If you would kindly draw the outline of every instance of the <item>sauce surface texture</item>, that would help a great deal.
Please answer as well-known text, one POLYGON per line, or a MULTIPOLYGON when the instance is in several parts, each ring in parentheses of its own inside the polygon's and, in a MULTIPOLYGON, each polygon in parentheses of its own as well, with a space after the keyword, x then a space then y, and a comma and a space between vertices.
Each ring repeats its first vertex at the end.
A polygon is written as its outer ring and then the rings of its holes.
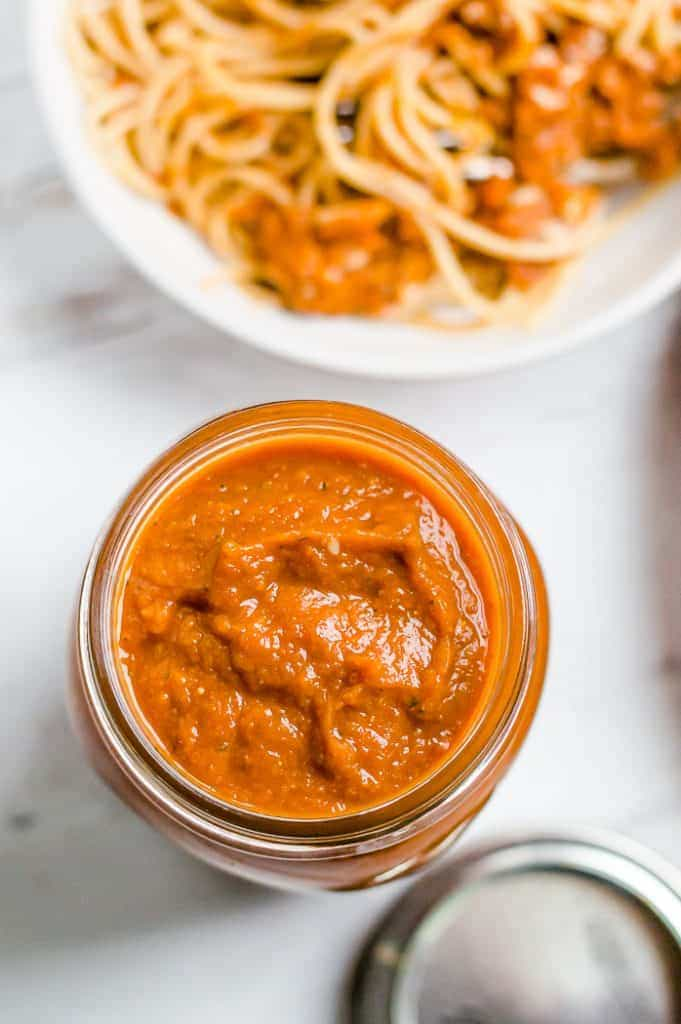
POLYGON ((124 590, 119 643, 121 663, 141 713, 166 758, 224 801, 278 817, 330 817, 377 805, 415 786, 458 748, 484 697, 494 644, 495 604, 481 541, 462 512, 431 493, 400 464, 357 445, 320 442, 264 444, 212 463, 163 500, 143 529, 132 552, 124 590))

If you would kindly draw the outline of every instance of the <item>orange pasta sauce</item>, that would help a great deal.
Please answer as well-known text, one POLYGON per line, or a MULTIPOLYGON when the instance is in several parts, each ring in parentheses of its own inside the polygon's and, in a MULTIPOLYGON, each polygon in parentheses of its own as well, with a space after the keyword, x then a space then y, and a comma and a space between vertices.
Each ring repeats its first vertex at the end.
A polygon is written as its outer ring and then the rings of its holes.
POLYGON ((279 817, 328 818, 381 804, 416 786, 461 747, 486 702, 498 659, 498 598, 484 546, 464 510, 396 457, 356 442, 321 437, 259 442, 206 465, 164 498, 143 527, 130 556, 120 622, 119 655, 135 703, 164 757, 205 789, 229 803, 279 817))

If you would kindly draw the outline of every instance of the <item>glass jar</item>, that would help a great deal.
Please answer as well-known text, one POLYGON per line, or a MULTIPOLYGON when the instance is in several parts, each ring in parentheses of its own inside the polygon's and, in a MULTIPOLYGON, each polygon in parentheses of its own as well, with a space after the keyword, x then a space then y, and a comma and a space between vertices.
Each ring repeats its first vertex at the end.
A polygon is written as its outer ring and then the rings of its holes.
POLYGON ((273 885, 346 889, 376 884, 415 870, 456 838, 488 799, 520 746, 535 714, 545 672, 548 634, 547 600, 542 574, 531 546, 510 515, 477 477, 435 441, 394 419, 360 407, 336 403, 295 401, 261 406, 227 414, 199 428, 175 445, 147 470, 121 504, 92 553, 84 578, 77 614, 70 693, 74 719, 97 770, 132 808, 185 849, 220 869, 273 885), (126 683, 116 655, 126 564, 142 527, 157 504, 192 473, 241 446, 274 438, 301 437, 305 435, 359 442, 407 463, 457 503, 475 528, 488 555, 498 593, 501 654, 486 707, 462 746, 438 769, 407 792, 379 806, 333 818, 296 820, 270 817, 227 804, 179 772, 155 747, 126 696, 126 683))

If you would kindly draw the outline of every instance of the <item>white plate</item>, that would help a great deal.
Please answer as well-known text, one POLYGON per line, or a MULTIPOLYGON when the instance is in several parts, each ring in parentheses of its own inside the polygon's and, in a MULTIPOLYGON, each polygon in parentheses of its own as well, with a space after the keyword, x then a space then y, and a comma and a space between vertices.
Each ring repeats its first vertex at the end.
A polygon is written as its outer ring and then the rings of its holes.
POLYGON ((138 269, 169 295, 207 321, 257 347, 303 363, 362 375, 412 379, 467 376, 528 363, 574 346, 618 325, 660 300, 681 282, 681 178, 658 193, 609 238, 594 248, 571 274, 548 316, 534 330, 487 328, 483 330, 449 332, 346 318, 301 317, 268 307, 231 285, 206 286, 219 265, 201 241, 166 210, 129 192, 101 166, 89 146, 83 130, 83 111, 62 46, 65 0, 30 0, 30 44, 33 75, 52 136, 75 190, 95 219, 138 269))

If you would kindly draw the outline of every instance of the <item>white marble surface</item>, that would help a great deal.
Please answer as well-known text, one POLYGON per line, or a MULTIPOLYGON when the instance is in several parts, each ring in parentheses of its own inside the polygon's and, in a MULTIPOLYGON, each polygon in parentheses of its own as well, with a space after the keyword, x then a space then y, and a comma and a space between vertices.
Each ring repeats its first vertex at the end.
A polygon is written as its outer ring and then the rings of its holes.
POLYGON ((514 769, 466 839, 466 845, 510 828, 591 822, 620 829, 681 864, 681 347, 677 301, 672 300, 617 336, 538 368, 471 382, 418 385, 364 382, 310 372, 260 356, 202 326, 154 291, 129 268, 78 208, 59 172, 32 102, 23 55, 20 4, 0 0, 0 135, 6 141, 0 154, 0 567, 0 751, 0 1018, 14 1024, 106 1024, 214 1020, 292 1024, 334 1024, 357 947, 400 886, 359 894, 296 896, 272 893, 218 876, 176 851, 134 818, 94 778, 69 730, 62 701, 71 606, 91 541, 122 490, 153 455, 194 424, 234 405, 298 396, 350 399, 396 413, 443 440, 478 470, 523 522, 538 548, 550 583, 554 639, 546 692, 534 730, 514 769))

